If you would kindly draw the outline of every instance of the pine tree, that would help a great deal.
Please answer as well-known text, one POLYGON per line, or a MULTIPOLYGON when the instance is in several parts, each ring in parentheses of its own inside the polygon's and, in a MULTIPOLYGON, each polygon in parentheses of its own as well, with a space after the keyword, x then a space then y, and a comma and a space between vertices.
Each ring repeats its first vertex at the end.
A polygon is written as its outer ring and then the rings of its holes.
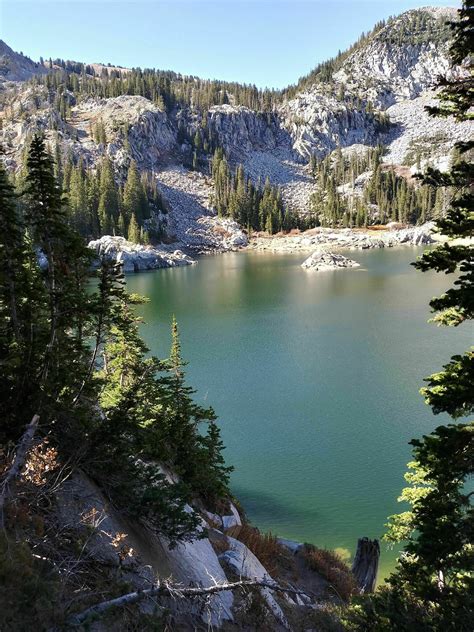
MULTIPOLYGON (((9 320, 14 326, 16 342, 8 347, 8 357, 4 367, 16 366, 16 370, 5 371, 9 391, 2 403, 9 413, 4 426, 13 432, 16 422, 21 429, 26 418, 36 414, 54 416, 66 401, 70 402, 71 394, 81 379, 81 359, 86 352, 84 334, 89 295, 84 289, 92 254, 68 225, 58 183, 54 175, 53 160, 46 150, 43 138, 36 134, 30 145, 23 197, 24 225, 12 215, 7 194, 2 205, 2 219, 9 223, 10 241, 10 256, 2 262, 2 274, 12 262, 12 257, 16 258, 15 285, 3 285, 12 297, 9 320), (35 250, 41 251, 45 268, 40 271, 35 250)), ((63 431, 58 424, 55 433, 63 431)))
POLYGON ((122 210, 119 215, 119 217, 117 225, 117 231, 120 236, 126 236, 128 231, 127 232, 124 216, 122 210))
MULTIPOLYGON (((474 583, 472 558, 473 514, 472 495, 465 486, 474 473, 474 422, 439 426, 432 434, 413 441, 415 461, 409 465, 413 472, 407 477, 410 487, 404 490, 403 498, 411 504, 410 511, 391 517, 388 540, 406 540, 404 553, 385 587, 353 609, 350 615, 351 629, 364 630, 404 629, 443 632, 447 630, 470 631, 474 624, 474 583)), ((433 270, 458 275, 453 287, 429 303, 436 314, 433 320, 441 325, 456 326, 474 318, 474 230, 472 180, 473 166, 469 159, 474 141, 457 143, 458 150, 469 158, 454 164, 448 174, 429 168, 423 179, 426 184, 435 187, 452 187, 454 198, 445 218, 436 221, 438 230, 449 237, 468 239, 463 245, 447 243, 425 253, 415 265, 421 271, 433 270)), ((461 355, 454 356, 441 372, 431 375, 422 393, 435 414, 445 412, 455 419, 474 413, 474 350, 461 355)), ((459 72, 454 80, 444 80, 440 107, 431 109, 434 115, 454 115, 460 120, 469 120, 472 106, 472 77, 459 72)), ((460 63, 468 55, 474 53, 472 0, 466 0, 460 13, 460 20, 452 25, 455 35, 451 50, 453 63, 460 63)))
POLYGON ((81 159, 76 167, 72 169, 68 194, 68 200, 72 223, 79 233, 85 236, 91 233, 91 228, 89 219, 87 193, 85 170, 81 159))
POLYGON ((35 387, 35 378, 40 370, 39 360, 44 350, 44 341, 48 339, 49 330, 47 321, 48 307, 47 297, 41 282, 35 253, 25 234, 25 228, 21 220, 13 189, 2 163, 0 163, 0 356, 2 360, 2 379, 0 385, 0 400, 2 404, 2 422, 0 432, 0 441, 16 440, 24 425, 23 414, 27 415, 35 408, 37 391, 35 387))
POLYGON ((168 365, 170 376, 168 381, 169 391, 165 397, 168 403, 165 414, 168 442, 171 449, 171 457, 174 469, 181 476, 184 483, 211 502, 226 494, 229 468, 225 467, 221 454, 222 446, 218 429, 215 424, 216 416, 212 409, 205 409, 195 404, 192 399, 193 389, 186 385, 184 368, 186 364, 182 359, 179 332, 176 318, 172 319, 172 341, 168 365), (200 434, 197 430, 201 424, 206 424, 206 433, 200 434))
POLYGON ((127 238, 130 242, 138 244, 140 243, 140 230, 134 212, 131 217, 130 223, 129 225, 127 238))
POLYGON ((134 214, 139 224, 148 217, 148 203, 144 189, 141 181, 136 162, 132 160, 129 167, 123 195, 123 206, 124 218, 126 223, 130 222, 132 215, 134 214))
POLYGON ((100 224, 100 229, 102 234, 112 234, 115 226, 118 220, 119 208, 119 201, 112 163, 108 157, 104 157, 101 166, 100 175, 98 213, 100 224))

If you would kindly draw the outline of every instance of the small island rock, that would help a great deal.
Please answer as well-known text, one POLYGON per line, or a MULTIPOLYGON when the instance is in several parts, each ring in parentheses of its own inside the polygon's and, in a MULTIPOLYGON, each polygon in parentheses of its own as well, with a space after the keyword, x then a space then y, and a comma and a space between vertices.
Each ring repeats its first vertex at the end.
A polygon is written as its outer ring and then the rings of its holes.
POLYGON ((301 267, 318 271, 342 268, 359 267, 360 264, 339 254, 317 250, 301 264, 301 267))

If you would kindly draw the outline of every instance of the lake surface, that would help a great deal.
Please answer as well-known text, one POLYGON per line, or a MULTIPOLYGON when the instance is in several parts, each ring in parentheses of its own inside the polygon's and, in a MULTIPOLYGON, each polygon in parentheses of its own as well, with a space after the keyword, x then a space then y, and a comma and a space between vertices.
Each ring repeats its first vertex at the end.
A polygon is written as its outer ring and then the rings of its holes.
MULTIPOLYGON (((450 356, 467 348, 473 342, 473 329, 465 325, 457 329, 438 328, 426 322, 430 315, 428 300, 450 286, 453 277, 417 272, 409 265, 423 250, 417 247, 351 252, 349 256, 359 262, 362 268, 323 272, 306 271, 299 266, 306 255, 270 254, 254 252, 234 253, 202 258, 196 266, 141 273, 127 277, 129 290, 147 295, 152 301, 141 309, 147 322, 142 331, 153 352, 166 358, 170 343, 169 324, 174 313, 178 320, 189 383, 198 389, 197 401, 213 406, 219 416, 228 463, 235 465, 231 489, 240 500, 253 524, 280 536, 353 552, 359 536, 381 537, 387 516, 404 508, 395 500, 404 484, 403 474, 411 457, 408 441, 447 421, 447 417, 433 415, 418 392, 425 376, 440 369, 450 356)), ((388 551, 382 543, 381 576, 393 568, 397 550, 388 551)))

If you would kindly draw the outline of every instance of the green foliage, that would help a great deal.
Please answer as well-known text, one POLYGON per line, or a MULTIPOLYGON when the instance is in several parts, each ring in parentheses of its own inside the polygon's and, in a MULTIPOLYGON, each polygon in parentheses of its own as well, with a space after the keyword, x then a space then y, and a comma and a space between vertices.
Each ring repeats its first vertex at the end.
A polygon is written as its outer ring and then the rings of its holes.
POLYGON ((279 188, 271 185, 268 177, 263 187, 260 180, 256 186, 245 173, 243 168, 240 164, 235 173, 232 173, 222 149, 217 149, 214 154, 211 167, 212 174, 215 187, 215 197, 214 201, 218 214, 222 217, 231 217, 249 230, 266 231, 272 234, 282 230, 287 231, 293 228, 309 228, 311 224, 305 219, 292 214, 284 205, 279 188))
POLYGON ((474 424, 438 427, 434 433, 412 442, 416 464, 410 464, 415 474, 407 479, 412 485, 403 492, 403 499, 410 503, 411 511, 391 518, 387 541, 407 540, 405 551, 399 560, 397 568, 387 581, 387 586, 377 591, 373 596, 357 600, 347 615, 347 628, 353 630, 414 630, 439 631, 471 630, 474 622, 474 603, 473 552, 472 548, 474 515, 470 497, 465 488, 467 481, 474 471, 474 424))
POLYGON ((138 224, 136 218, 135 213, 132 213, 128 230, 127 240, 131 242, 136 244, 140 243, 140 232, 138 224))
MULTIPOLYGON (((443 632, 472 630, 474 626, 474 511, 468 483, 474 473, 474 422, 438 427, 432 434, 411 442, 415 460, 410 466, 412 471, 406 478, 410 486, 403 491, 401 500, 409 503, 411 509, 399 515, 390 517, 388 541, 406 540, 405 549, 386 585, 372 596, 361 599, 352 606, 346 617, 347 628, 353 630, 414 630, 443 632)), ((472 163, 467 160, 458 160, 448 175, 431 169, 424 180, 437 187, 451 186, 454 191, 453 203, 445 218, 437 222, 438 230, 453 238, 467 238, 466 242, 443 245, 424 254, 415 265, 418 269, 442 271, 448 274, 460 273, 452 288, 441 297, 431 300, 432 310, 441 312, 437 320, 442 324, 456 326, 473 317, 472 300, 474 294, 473 243, 474 223, 469 176, 472 172, 472 163)), ((428 386, 421 391, 435 414, 446 412, 455 418, 472 413, 474 409, 474 353, 468 352, 463 355, 454 356, 441 372, 427 378, 428 386)), ((462 20, 454 24, 456 35, 452 49, 453 62, 460 61, 458 45, 461 41, 468 44, 462 55, 472 53, 474 47, 472 1, 463 2, 462 20)), ((444 83, 445 87, 441 94, 442 105, 438 112, 442 114, 447 100, 451 104, 448 109, 462 119, 470 118, 464 102, 466 85, 444 83)), ((471 143, 460 143, 457 148, 463 156, 472 149, 471 143)))
POLYGON ((408 463, 409 470, 404 477, 409 486, 403 490, 397 501, 404 502, 411 505, 412 510, 397 514, 389 517, 389 522, 387 525, 387 531, 384 535, 383 539, 388 542, 393 543, 398 543, 409 539, 412 535, 415 529, 415 518, 413 510, 419 503, 425 500, 427 495, 433 490, 433 485, 434 481, 428 478, 429 474, 428 471, 423 469, 417 461, 408 463))
POLYGON ((0 250, 8 255, 2 259, 2 304, 5 326, 2 345, 5 359, 3 367, 5 381, 9 386, 2 401, 4 413, 3 429, 14 438, 29 418, 35 413, 42 414, 46 411, 54 416, 61 404, 69 398, 81 377, 81 362, 86 353, 83 322, 89 305, 89 298, 84 286, 91 260, 91 253, 67 224, 65 210, 52 168, 52 162, 39 135, 32 140, 28 158, 22 204, 25 208, 24 223, 18 217, 18 224, 7 188, 3 193, 7 203, 2 208, 2 223, 12 233, 2 232, 0 250), (42 250, 45 260, 45 269, 40 272, 34 248, 42 250), (16 242, 12 249, 11 238, 16 242), (12 280, 7 279, 13 273, 12 280))
POLYGON ((103 259, 99 272, 98 291, 90 292, 89 279, 91 253, 73 228, 43 138, 37 135, 32 141, 28 157, 21 216, 10 184, 4 170, 0 167, 0 348, 2 355, 2 405, 1 442, 18 441, 26 422, 36 413, 41 419, 40 434, 46 433, 62 461, 74 463, 90 474, 123 511, 154 525, 172 543, 195 536, 199 518, 185 506, 198 496, 213 501, 227 494, 228 471, 221 454, 222 446, 213 411, 199 407, 192 400, 193 391, 184 384, 175 323, 173 352, 169 362, 150 357, 138 331, 139 321, 133 308, 143 300, 126 292, 120 266, 103 259), (42 271, 39 267, 35 249, 41 250, 47 263, 42 271), (168 480, 167 467, 180 477, 179 481, 168 480))
POLYGON ((388 20, 387 27, 380 32, 378 36, 379 40, 390 45, 407 46, 414 46, 431 42, 435 42, 438 46, 449 41, 452 36, 451 30, 442 16, 438 18, 426 11, 420 10, 416 10, 397 18, 392 18, 388 20), (396 28, 389 28, 396 21, 396 28))
POLYGON ((341 149, 336 150, 333 154, 320 161, 312 158, 311 167, 319 189, 311 197, 312 212, 321 225, 352 227, 367 226, 370 222, 384 223, 391 221, 406 223, 422 223, 433 218, 439 210, 439 201, 433 186, 429 184, 416 187, 408 183, 406 178, 398 175, 393 168, 382 166, 381 161, 384 151, 383 145, 368 149, 364 155, 351 154, 349 158, 343 156, 341 149), (357 177, 366 172, 372 172, 364 183, 360 193, 352 193, 357 177), (342 184, 349 188, 349 198, 343 195, 337 190, 342 184), (376 207, 376 214, 372 209, 376 207), (373 220, 369 217, 374 214, 373 220))
POLYGON ((468 415, 474 413, 474 398, 472 394, 472 386, 474 382, 474 351, 469 351, 462 355, 457 355, 452 357, 450 362, 443 367, 443 371, 433 374, 425 380, 429 385, 421 390, 426 402, 432 409, 435 414, 446 412, 454 418, 468 415))
POLYGON ((55 596, 60 584, 59 576, 48 563, 33 556, 29 546, 26 542, 17 543, 9 541, 3 533, 0 538, 0 583, 2 587, 0 594, 0 629, 5 630, 14 630, 20 632, 28 632, 35 628, 46 629, 51 622, 50 616, 55 604, 55 596))
MULTIPOLYGON (((63 155, 58 142, 55 147, 55 159, 53 174, 63 194, 62 202, 69 224, 81 235, 88 239, 107 234, 117 234, 127 237, 132 214, 135 214, 138 236, 136 243, 148 242, 150 235, 144 227, 152 212, 164 212, 164 203, 156 184, 156 180, 150 172, 139 173, 136 162, 132 159, 123 188, 109 157, 103 157, 95 170, 86 166, 81 158, 75 163, 71 154, 63 155)), ((16 189, 21 192, 25 187, 26 170, 22 169, 17 176, 16 189)), ((158 225, 151 234, 153 238, 162 238, 164 231, 157 220, 158 225)), ((23 161, 26 168, 26 155, 23 161)))
POLYGON ((100 169, 99 198, 98 213, 100 224, 100 229, 102 234, 113 234, 115 226, 118 220, 119 208, 119 198, 114 177, 113 165, 108 157, 104 157, 100 169))
POLYGON ((123 201, 122 205, 126 224, 131 221, 133 214, 140 225, 149 215, 148 202, 144 188, 141 181, 136 162, 132 160, 129 167, 123 194, 123 201))

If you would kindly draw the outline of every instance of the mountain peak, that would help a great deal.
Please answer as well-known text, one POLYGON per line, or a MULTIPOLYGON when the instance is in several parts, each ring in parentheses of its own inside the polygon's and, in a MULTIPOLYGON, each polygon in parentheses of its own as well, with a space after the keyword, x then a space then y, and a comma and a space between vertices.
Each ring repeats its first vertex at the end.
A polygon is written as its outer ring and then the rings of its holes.
POLYGON ((24 81, 38 74, 43 74, 47 72, 46 68, 20 53, 16 52, 12 49, 2 40, 0 40, 0 82, 7 81, 24 81))

